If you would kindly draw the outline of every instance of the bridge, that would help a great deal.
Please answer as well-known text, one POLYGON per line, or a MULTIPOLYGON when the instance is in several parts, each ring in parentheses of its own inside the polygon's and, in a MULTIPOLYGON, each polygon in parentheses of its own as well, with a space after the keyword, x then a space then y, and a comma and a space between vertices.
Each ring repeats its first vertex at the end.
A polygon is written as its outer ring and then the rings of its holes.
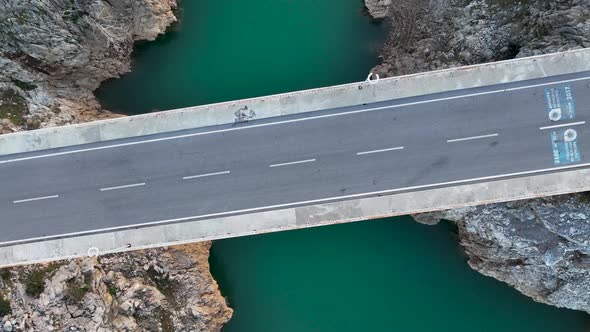
POLYGON ((0 208, 1 212, 0 265, 11 265, 306 227, 518 199, 589 190, 590 145, 587 124, 590 120, 590 50, 586 49, 543 56, 358 83, 77 125, 0 136, 0 208))

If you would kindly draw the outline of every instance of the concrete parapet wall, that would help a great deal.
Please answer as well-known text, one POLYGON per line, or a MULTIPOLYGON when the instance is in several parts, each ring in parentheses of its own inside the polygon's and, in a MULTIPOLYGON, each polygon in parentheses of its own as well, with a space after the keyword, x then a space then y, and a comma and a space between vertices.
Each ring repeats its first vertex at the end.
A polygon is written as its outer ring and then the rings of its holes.
POLYGON ((547 174, 419 191, 308 206, 234 216, 132 229, 39 242, 0 247, 0 267, 49 261, 86 256, 91 248, 96 248, 102 254, 148 248, 257 234, 395 216, 491 203, 570 193, 590 190, 590 168, 557 173, 547 174))
POLYGON ((222 124, 232 123, 236 117, 234 113, 245 106, 256 112, 256 119, 348 106, 461 89, 544 77, 590 70, 590 48, 572 51, 519 59, 382 79, 378 83, 372 84, 362 82, 234 101, 179 109, 81 124, 0 135, 0 155, 4 155, 119 139, 222 124))

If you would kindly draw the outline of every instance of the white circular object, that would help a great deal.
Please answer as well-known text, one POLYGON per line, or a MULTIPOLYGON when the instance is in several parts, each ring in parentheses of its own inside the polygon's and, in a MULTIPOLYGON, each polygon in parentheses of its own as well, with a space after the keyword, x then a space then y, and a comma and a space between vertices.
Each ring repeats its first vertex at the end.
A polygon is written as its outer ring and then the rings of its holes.
POLYGON ((99 253, 99 249, 95 247, 92 247, 88 249, 88 256, 91 257, 98 257, 99 253))
POLYGON ((573 129, 567 129, 564 133, 564 139, 566 142, 570 142, 575 140, 577 137, 577 132, 573 129))
POLYGON ((552 109, 549 113, 549 117, 551 121, 558 121, 560 120, 562 115, 561 110, 562 109, 552 109))
POLYGON ((378 82, 380 78, 378 74, 374 74, 371 71, 367 77, 366 82, 369 82, 370 84, 374 84, 378 82), (373 77, 373 74, 375 77, 375 79, 371 78, 373 77))

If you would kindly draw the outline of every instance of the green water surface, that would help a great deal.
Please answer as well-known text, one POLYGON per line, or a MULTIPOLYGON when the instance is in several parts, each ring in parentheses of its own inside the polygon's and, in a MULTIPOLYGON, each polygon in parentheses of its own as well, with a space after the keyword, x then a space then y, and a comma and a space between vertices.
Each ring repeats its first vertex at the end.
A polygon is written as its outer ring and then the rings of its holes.
POLYGON ((586 314, 536 303, 501 282, 479 274, 468 267, 460 249, 452 223, 428 226, 415 223, 408 217, 402 217, 216 241, 213 246, 211 261, 212 271, 236 314, 222 332, 372 332, 376 331, 419 332, 447 331, 452 332, 581 332, 590 330, 590 320, 586 314))
MULTIPOLYGON (((590 322, 585 314, 538 304, 504 284, 470 270, 459 248, 450 224, 429 227, 410 222, 406 217, 216 241, 211 256, 212 270, 236 314, 223 332, 336 332, 412 331, 576 332, 590 331, 590 322)), ((182 0, 182 23, 157 41, 138 45, 134 53, 133 71, 122 78, 105 83, 97 93, 105 108, 121 113, 135 114, 363 80, 370 68, 377 63, 377 51, 385 35, 384 27, 371 22, 362 12, 362 3, 358 0, 182 0)))
POLYGON ((364 80, 371 68, 377 64, 377 52, 385 37, 385 27, 372 23, 364 13, 362 3, 358 0, 182 0, 182 21, 162 38, 154 42, 140 44, 136 47, 132 72, 119 79, 108 81, 96 93, 104 107, 117 113, 134 114, 204 104, 364 80))

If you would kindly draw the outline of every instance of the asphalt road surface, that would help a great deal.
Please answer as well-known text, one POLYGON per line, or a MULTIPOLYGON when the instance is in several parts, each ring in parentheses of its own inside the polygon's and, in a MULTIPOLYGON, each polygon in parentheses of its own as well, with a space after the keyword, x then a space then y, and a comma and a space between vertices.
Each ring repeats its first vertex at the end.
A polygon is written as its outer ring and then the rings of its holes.
POLYGON ((587 123, 590 119, 590 71, 575 74, 450 92, 247 122, 234 125, 226 125, 0 157, 0 246, 12 243, 161 223, 178 222, 301 205, 506 178, 590 166, 590 146, 587 123))

